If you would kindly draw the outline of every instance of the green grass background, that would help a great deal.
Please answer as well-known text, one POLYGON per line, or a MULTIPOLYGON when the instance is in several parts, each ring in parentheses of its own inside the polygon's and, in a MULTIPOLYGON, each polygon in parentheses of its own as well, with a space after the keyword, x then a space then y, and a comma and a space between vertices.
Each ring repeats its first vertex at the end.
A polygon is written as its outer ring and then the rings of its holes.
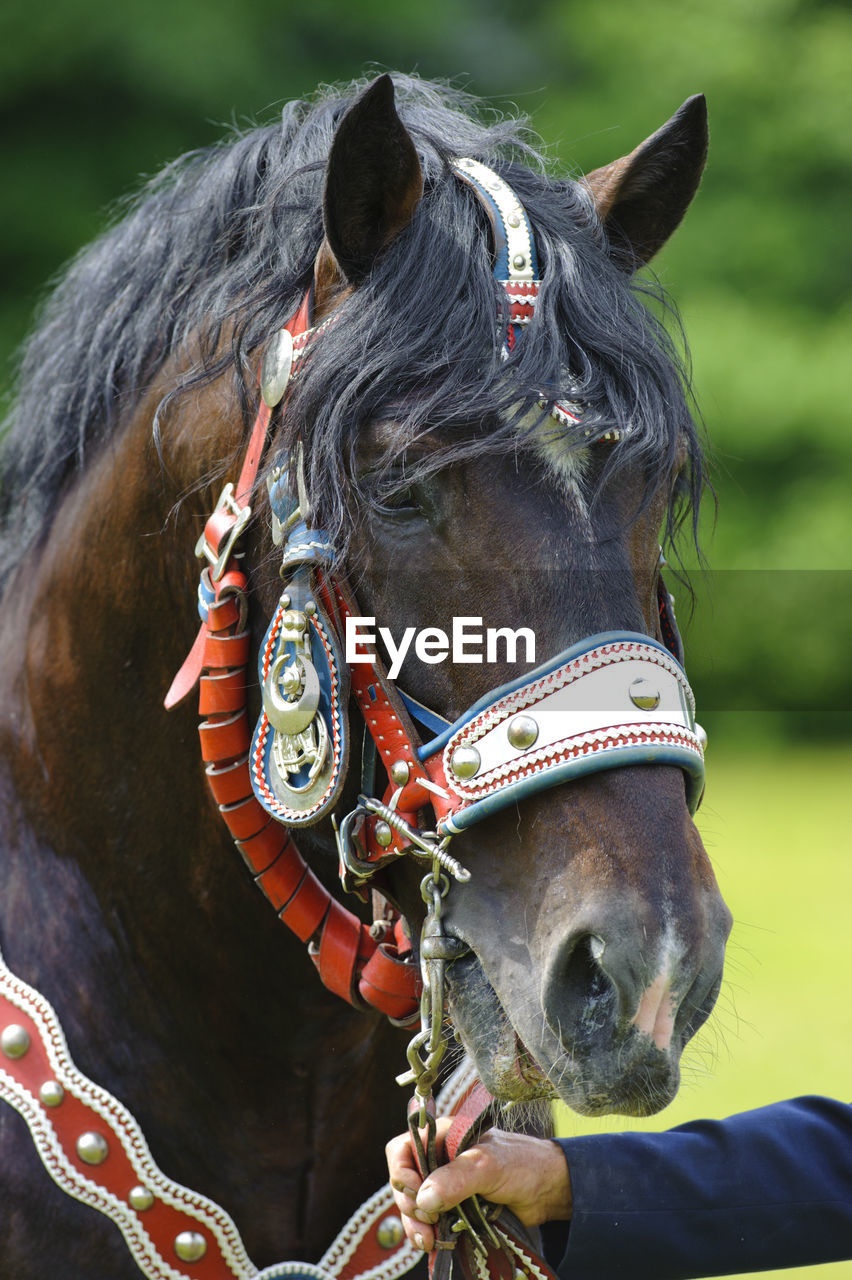
MULTIPOLYGON (((698 824, 735 922, 728 948, 725 981, 715 1012, 685 1053, 682 1089, 673 1103, 655 1118, 634 1121, 619 1117, 587 1121, 560 1106, 556 1123, 560 1135, 639 1129, 661 1130, 700 1117, 717 1117, 808 1092, 852 1099, 848 1069, 852 1058, 852 1001, 849 994, 850 906, 852 899, 852 746, 795 748, 761 741, 759 735, 742 734, 736 713, 731 713, 730 739, 741 744, 727 749, 724 721, 717 729, 707 753, 708 785, 698 824)), ((759 1274, 769 1277, 852 1280, 852 1261, 759 1274)))

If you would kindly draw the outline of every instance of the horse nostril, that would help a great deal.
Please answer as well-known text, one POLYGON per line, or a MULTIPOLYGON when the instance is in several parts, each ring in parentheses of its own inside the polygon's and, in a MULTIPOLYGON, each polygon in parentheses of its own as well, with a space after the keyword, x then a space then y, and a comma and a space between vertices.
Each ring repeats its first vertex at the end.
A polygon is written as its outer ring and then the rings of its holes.
POLYGON ((606 948, 605 942, 599 935, 587 932, 575 936, 564 947, 546 982, 544 990, 544 1010, 547 1021, 556 1034, 571 1035, 576 1047, 577 1040, 590 1039, 611 1023, 616 1013, 618 998, 615 986, 600 964, 606 948))

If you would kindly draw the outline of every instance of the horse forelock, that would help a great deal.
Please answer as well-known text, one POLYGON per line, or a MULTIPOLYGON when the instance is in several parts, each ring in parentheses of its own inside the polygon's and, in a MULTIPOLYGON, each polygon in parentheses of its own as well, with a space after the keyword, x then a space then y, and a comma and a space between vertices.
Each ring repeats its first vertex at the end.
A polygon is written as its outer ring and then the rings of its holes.
MULTIPOLYGON (((442 441, 421 467, 440 468, 484 451, 518 447, 518 425, 541 394, 584 401, 584 427, 632 427, 611 456, 610 467, 640 463, 650 494, 668 472, 681 437, 687 440, 691 466, 686 487, 687 506, 696 507, 701 484, 701 452, 687 403, 688 377, 671 340, 642 302, 638 288, 610 261, 586 188, 570 180, 550 181, 523 118, 484 118, 481 104, 444 85, 395 76, 398 110, 418 147, 427 190, 411 224, 379 259, 365 283, 341 305, 338 322, 318 340, 291 399, 287 431, 300 424, 310 440, 312 498, 335 536, 344 537, 359 423, 394 410, 400 450, 426 432, 442 441), (509 363, 500 362, 499 295, 492 275, 488 227, 475 197, 448 173, 449 158, 470 154, 497 168, 522 198, 535 230, 543 283, 535 319, 509 363)), ((280 122, 245 132, 218 146, 184 156, 150 181, 110 230, 72 262, 43 307, 39 323, 22 353, 17 399, 7 422, 3 455, 4 565, 12 566, 48 520, 66 477, 118 429, 169 359, 191 344, 200 354, 167 390, 170 397, 233 370, 238 407, 247 423, 254 409, 253 355, 268 334, 287 320, 308 282, 322 235, 321 192, 325 162, 336 125, 365 81, 286 106, 280 122)), ((566 432, 549 450, 566 454, 584 447, 582 434, 566 432)))

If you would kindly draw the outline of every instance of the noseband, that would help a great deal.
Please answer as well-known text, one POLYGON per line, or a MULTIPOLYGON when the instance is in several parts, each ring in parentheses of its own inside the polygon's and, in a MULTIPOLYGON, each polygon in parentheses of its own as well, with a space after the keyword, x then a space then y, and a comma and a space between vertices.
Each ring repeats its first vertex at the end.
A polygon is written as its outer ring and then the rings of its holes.
MULTIPOLYGON (((248 645, 245 577, 234 561, 235 545, 250 516, 249 500, 267 439, 269 422, 314 339, 336 316, 311 329, 309 294, 289 323, 268 343, 261 370, 262 403, 239 481, 227 486, 195 550, 207 564, 198 589, 202 631, 165 701, 171 707, 201 678, 202 750, 213 795, 252 872, 285 921, 306 941, 323 928, 319 951, 340 908, 302 863, 286 831, 331 818, 335 827, 344 886, 359 892, 376 870, 405 854, 436 863, 460 881, 470 877, 447 850, 453 836, 521 799, 599 771, 637 764, 673 764, 684 772, 688 810, 694 814, 704 788, 703 731, 696 724, 694 698, 685 674, 671 596, 659 580, 661 643, 637 632, 608 631, 581 640, 529 673, 486 694, 452 724, 402 693, 375 654, 364 652, 347 665, 343 647, 347 619, 361 616, 328 537, 313 525, 300 451, 267 479, 274 538, 282 547, 282 575, 286 585, 260 650, 258 670, 264 706, 249 744, 245 712, 248 645), (350 758, 347 706, 351 690, 366 725, 361 791, 356 808, 342 816, 338 810, 350 758), (383 766, 389 782, 381 799, 373 794, 377 759, 383 766), (433 813, 433 824, 424 827, 423 810, 433 813)), ((539 284, 533 233, 522 203, 504 180, 476 160, 455 161, 452 171, 474 192, 490 219, 495 250, 494 276, 501 289, 504 358, 509 355, 534 316, 539 284)), ((368 967, 395 945, 371 946, 356 922, 340 974, 327 983, 350 999, 356 976, 362 997, 376 1003, 368 967)), ((582 422, 582 406, 569 402, 545 406, 561 424, 582 422)), ((397 928, 395 961, 406 947, 397 928)))

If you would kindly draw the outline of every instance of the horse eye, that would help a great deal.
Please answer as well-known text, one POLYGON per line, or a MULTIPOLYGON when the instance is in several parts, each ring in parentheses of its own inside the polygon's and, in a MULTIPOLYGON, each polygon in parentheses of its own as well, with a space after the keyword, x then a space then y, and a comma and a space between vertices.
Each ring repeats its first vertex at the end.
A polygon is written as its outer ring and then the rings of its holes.
POLYGON ((412 487, 394 488, 382 497, 379 504, 379 508, 381 512, 395 515, 420 514, 421 508, 412 487))

